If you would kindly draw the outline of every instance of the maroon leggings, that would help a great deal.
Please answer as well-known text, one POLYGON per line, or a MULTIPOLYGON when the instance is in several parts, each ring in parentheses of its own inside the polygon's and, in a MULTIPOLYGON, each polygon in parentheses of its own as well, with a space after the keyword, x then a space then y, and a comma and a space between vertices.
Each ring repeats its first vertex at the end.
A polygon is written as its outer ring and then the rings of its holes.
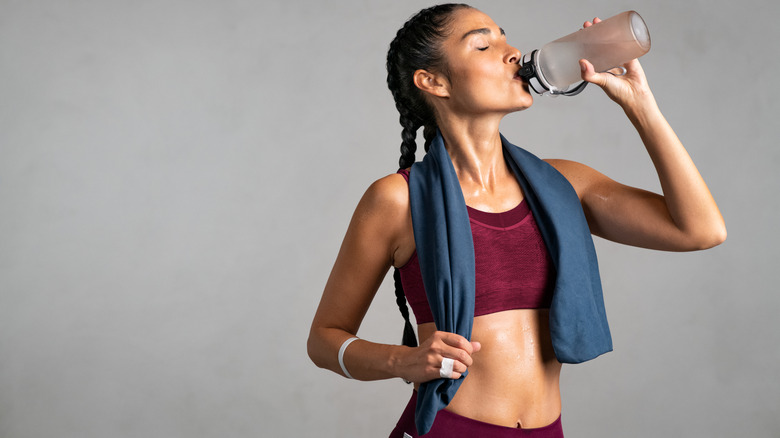
MULTIPOLYGON (((440 410, 437 415, 431 429, 423 438, 451 438, 458 437, 481 438, 564 438, 560 417, 550 425, 532 429, 514 428, 491 424, 475 420, 455 414, 446 410, 440 410)), ((414 414, 417 397, 417 392, 413 390, 413 394, 395 428, 390 435, 391 438, 419 437, 414 422, 414 414)))

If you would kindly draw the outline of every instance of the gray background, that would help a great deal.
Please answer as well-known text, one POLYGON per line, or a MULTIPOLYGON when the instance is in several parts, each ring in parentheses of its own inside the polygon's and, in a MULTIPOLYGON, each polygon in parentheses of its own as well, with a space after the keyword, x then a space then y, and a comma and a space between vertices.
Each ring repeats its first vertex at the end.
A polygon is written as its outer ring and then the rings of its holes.
MULTIPOLYGON (((428 2, 180 0, 0 0, 0 437, 90 437, 387 436, 411 390, 399 380, 367 383, 349 381, 313 366, 304 346, 312 316, 354 206, 370 182, 395 170, 401 129, 384 78, 385 48, 403 22, 428 2)), ((640 250, 597 240, 615 351, 587 364, 563 367, 564 425, 569 437, 633 436, 780 437, 780 401, 777 269, 778 164, 778 4, 772 0, 729 2, 634 1, 474 2, 506 29, 510 41, 524 52, 578 28, 583 20, 636 8, 650 25, 654 48, 641 60, 663 111, 690 151, 720 205, 730 233, 727 242, 711 251, 680 254, 640 250)), ((508 138, 542 156, 580 160, 622 182, 655 190, 659 189, 650 161, 623 113, 594 87, 574 99, 539 97, 531 110, 507 117, 501 129, 508 138)), ((398 343, 403 325, 387 281, 376 298, 359 335, 375 341, 398 343)))

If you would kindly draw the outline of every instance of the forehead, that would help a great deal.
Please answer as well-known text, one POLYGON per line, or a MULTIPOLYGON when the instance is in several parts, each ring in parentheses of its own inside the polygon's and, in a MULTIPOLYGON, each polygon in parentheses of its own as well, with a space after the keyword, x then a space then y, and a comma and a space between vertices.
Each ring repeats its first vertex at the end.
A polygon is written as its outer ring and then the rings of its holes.
POLYGON ((498 31, 498 25, 486 14, 476 9, 466 8, 454 11, 450 25, 450 39, 460 40, 463 35, 468 32, 475 29, 486 28, 490 29, 494 31, 498 31))

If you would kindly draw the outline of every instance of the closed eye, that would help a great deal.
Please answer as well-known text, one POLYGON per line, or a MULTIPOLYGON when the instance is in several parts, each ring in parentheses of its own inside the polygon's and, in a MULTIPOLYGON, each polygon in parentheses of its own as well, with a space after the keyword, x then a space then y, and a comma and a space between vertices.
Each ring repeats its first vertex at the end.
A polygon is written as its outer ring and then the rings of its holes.
POLYGON ((489 47, 490 46, 486 46, 484 47, 476 48, 480 51, 486 51, 489 47))

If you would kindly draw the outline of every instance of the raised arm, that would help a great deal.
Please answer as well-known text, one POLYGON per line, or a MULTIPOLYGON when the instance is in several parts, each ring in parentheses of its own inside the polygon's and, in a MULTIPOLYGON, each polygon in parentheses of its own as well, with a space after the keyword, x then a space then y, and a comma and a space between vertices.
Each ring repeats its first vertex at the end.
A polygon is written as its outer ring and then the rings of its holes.
MULTIPOLYGON (((344 375, 338 360, 338 351, 343 343, 355 335, 384 277, 391 266, 398 266, 407 260, 414 250, 414 245, 407 184, 401 175, 391 175, 376 182, 367 190, 357 207, 326 285, 317 311, 313 320, 307 345, 309 356, 316 365, 344 375)), ((443 356, 455 359, 453 378, 457 378, 472 364, 470 355, 475 347, 464 338, 455 334, 438 332, 416 348, 375 343, 360 339, 351 343, 344 355, 344 363, 351 376, 360 380, 375 380, 399 377, 415 382, 422 382, 438 378, 443 356)))
POLYGON ((581 60, 582 78, 601 87, 611 99, 620 105, 638 132, 656 169, 662 188, 663 196, 620 184, 579 163, 557 160, 549 161, 571 181, 580 196, 592 233, 617 242, 648 248, 676 251, 705 249, 722 243, 726 237, 726 228, 719 210, 702 177, 682 144, 660 111, 637 59, 624 65, 628 73, 617 77, 607 73, 596 73, 589 61, 581 60))

